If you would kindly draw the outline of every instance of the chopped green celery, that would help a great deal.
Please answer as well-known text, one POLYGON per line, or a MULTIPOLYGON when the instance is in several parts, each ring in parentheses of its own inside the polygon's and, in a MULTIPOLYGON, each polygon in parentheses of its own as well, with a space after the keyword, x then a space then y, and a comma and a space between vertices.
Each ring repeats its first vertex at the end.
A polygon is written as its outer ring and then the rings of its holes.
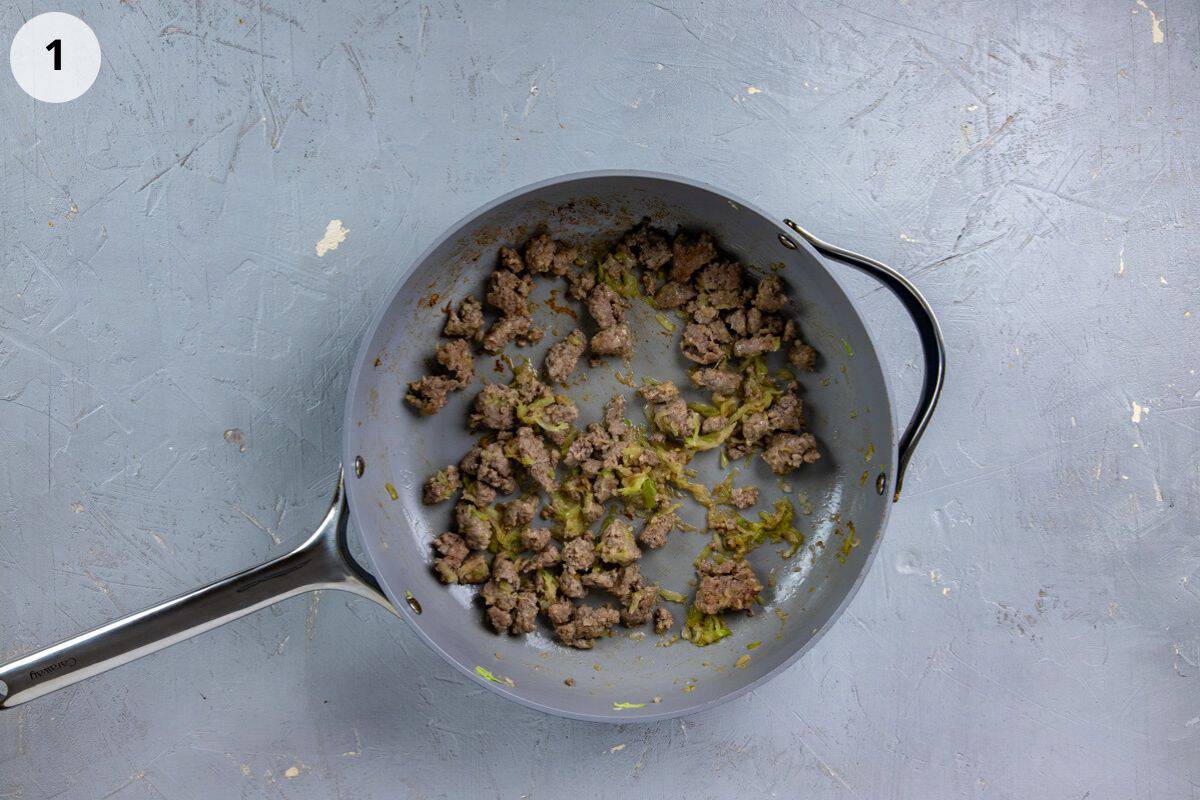
POLYGON ((685 597, 683 594, 659 587, 659 596, 664 600, 682 605, 685 601, 685 597))
POLYGON ((673 332, 676 327, 665 315, 661 313, 655 314, 655 318, 658 322, 667 332, 673 332))
POLYGON ((629 502, 639 500, 643 508, 652 509, 656 505, 659 492, 655 482, 648 471, 630 477, 623 482, 623 486, 617 490, 617 494, 629 502))
POLYGON ((687 614, 682 634, 683 638, 698 646, 706 646, 716 642, 730 635, 731 631, 719 615, 704 614, 692 605, 687 614))

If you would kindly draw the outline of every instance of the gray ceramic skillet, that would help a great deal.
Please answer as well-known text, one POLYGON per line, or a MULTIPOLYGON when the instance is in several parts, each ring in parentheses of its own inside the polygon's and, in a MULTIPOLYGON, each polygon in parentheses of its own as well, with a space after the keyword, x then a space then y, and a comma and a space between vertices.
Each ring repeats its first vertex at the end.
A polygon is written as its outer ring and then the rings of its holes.
MULTIPOLYGON (((877 262, 820 241, 790 220, 779 221, 725 192, 699 182, 657 173, 610 171, 568 175, 528 186, 499 198, 457 223, 400 276, 392 295, 381 305, 360 346, 345 404, 343 459, 346 472, 324 521, 297 548, 278 558, 0 666, 0 707, 13 707, 300 593, 332 588, 359 593, 400 614, 427 644, 472 681, 534 709, 587 721, 644 721, 690 714, 737 696, 769 679, 802 656, 837 618, 862 581, 878 546, 910 456, 934 409, 944 378, 944 356, 938 323, 920 293, 899 274, 877 262), (471 392, 461 392, 436 418, 417 418, 402 403, 406 383, 422 373, 444 319, 439 307, 481 288, 501 245, 518 243, 543 226, 559 238, 581 241, 615 235, 645 216, 671 231, 677 226, 711 231, 726 250, 754 269, 778 269, 789 285, 805 337, 822 353, 818 372, 802 377, 810 426, 822 443, 823 459, 780 482, 758 459, 737 480, 761 485, 764 506, 785 493, 804 513, 797 515, 807 545, 788 561, 774 547, 759 548, 751 557, 757 573, 770 578, 757 614, 732 620, 732 635, 706 648, 621 631, 589 652, 560 647, 542 630, 525 637, 498 637, 486 629, 467 587, 444 587, 432 576, 430 540, 448 527, 449 506, 422 506, 419 486, 431 471, 458 460, 471 443, 463 421, 471 392), (908 309, 921 337, 925 374, 918 410, 897 439, 885 375, 860 316, 819 256, 853 265, 884 283, 908 309), (345 533, 350 518, 358 532, 366 566, 350 556, 345 533)), ((639 338, 634 359, 590 370, 571 391, 587 421, 615 391, 633 395, 627 384, 646 375, 688 385, 678 347, 647 307, 635 303, 633 326, 639 338)), ((675 533, 666 547, 643 558, 643 573, 662 585, 687 594, 693 559, 706 540, 702 533, 675 533)), ((534 292, 548 344, 569 332, 576 322, 559 310, 566 301, 544 284, 534 292)), ((722 476, 714 451, 692 462, 710 485, 722 476)), ((476 367, 491 378, 492 361, 479 359, 476 367)), ((541 350, 519 352, 540 365, 541 350)))

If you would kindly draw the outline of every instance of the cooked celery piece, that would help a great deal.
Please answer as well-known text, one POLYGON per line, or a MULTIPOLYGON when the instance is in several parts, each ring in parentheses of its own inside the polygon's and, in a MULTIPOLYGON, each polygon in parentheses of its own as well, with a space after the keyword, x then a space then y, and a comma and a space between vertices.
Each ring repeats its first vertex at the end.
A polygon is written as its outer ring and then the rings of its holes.
POLYGON ((720 615, 702 613, 693 605, 687 613, 682 634, 683 638, 698 646, 707 646, 728 636, 732 633, 720 615))

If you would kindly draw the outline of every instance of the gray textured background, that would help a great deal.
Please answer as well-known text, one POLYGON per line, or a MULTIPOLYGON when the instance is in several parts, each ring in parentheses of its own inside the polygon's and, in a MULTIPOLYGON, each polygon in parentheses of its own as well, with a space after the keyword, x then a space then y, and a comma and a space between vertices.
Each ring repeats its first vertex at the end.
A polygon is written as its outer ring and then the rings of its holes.
MULTIPOLYGON (((104 1, 80 5, 0 2, 0 40, 40 10, 79 12, 98 33, 106 61, 91 92, 64 107, 38 104, 0 75, 0 656, 8 657, 258 560, 317 520, 336 468, 343 389, 360 331, 396 273, 452 220, 502 191, 561 172, 625 166, 672 171, 720 184, 831 239, 893 263, 920 284, 942 317, 951 357, 950 383, 873 570, 841 623, 797 666, 753 694, 691 720, 606 728, 542 717, 469 686, 371 603, 334 593, 296 599, 151 658, 0 716, 0 798, 425 797, 811 797, 1200 798, 1200 376, 1200 146, 1200 10, 1184 0, 962 1, 575 4, 397 3, 104 1), (341 248, 318 259, 313 247, 334 217, 351 231, 341 248)), ((918 385, 911 334, 886 294, 846 277, 884 351, 901 404, 918 385)))

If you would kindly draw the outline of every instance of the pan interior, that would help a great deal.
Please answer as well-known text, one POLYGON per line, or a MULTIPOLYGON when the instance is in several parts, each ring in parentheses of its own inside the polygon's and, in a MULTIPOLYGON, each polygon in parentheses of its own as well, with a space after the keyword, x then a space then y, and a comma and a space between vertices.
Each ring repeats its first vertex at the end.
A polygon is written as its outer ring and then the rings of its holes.
MULTIPOLYGON (((363 460, 361 478, 348 469, 351 508, 373 572, 422 637, 472 676, 481 667, 500 681, 490 687, 540 709, 582 718, 627 720, 687 713, 748 688, 796 658, 847 600, 868 564, 887 516, 887 499, 876 491, 876 476, 893 473, 893 426, 885 383, 875 351, 853 306, 820 262, 803 246, 791 250, 778 239, 785 230, 753 209, 714 190, 663 176, 625 174, 580 176, 540 185, 498 201, 459 225, 414 267, 365 340, 348 401, 345 461, 363 460), (756 483, 762 492, 761 510, 779 496, 791 496, 807 543, 794 558, 782 560, 779 547, 761 546, 750 560, 768 587, 754 616, 729 615, 733 635, 703 649, 681 640, 669 646, 646 625, 636 633, 621 627, 589 652, 560 647, 545 627, 526 637, 500 637, 487 630, 471 587, 444 586, 431 574, 431 539, 450 528, 452 503, 429 507, 420 502, 420 486, 430 473, 459 459, 473 443, 464 421, 480 379, 507 381, 510 374, 492 358, 476 358, 477 382, 434 417, 419 418, 402 402, 407 383, 424 373, 444 319, 442 307, 471 293, 479 297, 501 246, 519 244, 539 229, 578 243, 618 234, 646 215, 672 233, 677 226, 711 231, 725 249, 761 274, 776 264, 790 288, 804 335, 822 354, 817 373, 801 375, 809 424, 821 443, 823 458, 780 481, 757 457, 744 467, 734 484, 756 483), (421 607, 418 615, 405 600, 410 594, 421 607)), ((579 426, 598 418, 600 407, 615 392, 626 394, 631 420, 644 422, 642 407, 628 383, 651 377, 690 387, 674 333, 664 330, 651 309, 635 301, 631 323, 638 346, 631 362, 609 361, 590 371, 583 361, 568 392, 581 408, 579 426)), ((665 548, 647 553, 640 563, 648 580, 690 596, 693 560, 709 538, 703 533, 674 532, 665 548)), ((565 282, 541 278, 535 291, 535 318, 548 332, 540 347, 508 350, 514 360, 528 356, 540 368, 544 350, 580 323, 552 306, 579 308, 565 297, 565 282)), ((709 486, 722 478, 716 450, 698 455, 692 465, 709 486)), ((677 633, 686 608, 672 605, 677 633)))

